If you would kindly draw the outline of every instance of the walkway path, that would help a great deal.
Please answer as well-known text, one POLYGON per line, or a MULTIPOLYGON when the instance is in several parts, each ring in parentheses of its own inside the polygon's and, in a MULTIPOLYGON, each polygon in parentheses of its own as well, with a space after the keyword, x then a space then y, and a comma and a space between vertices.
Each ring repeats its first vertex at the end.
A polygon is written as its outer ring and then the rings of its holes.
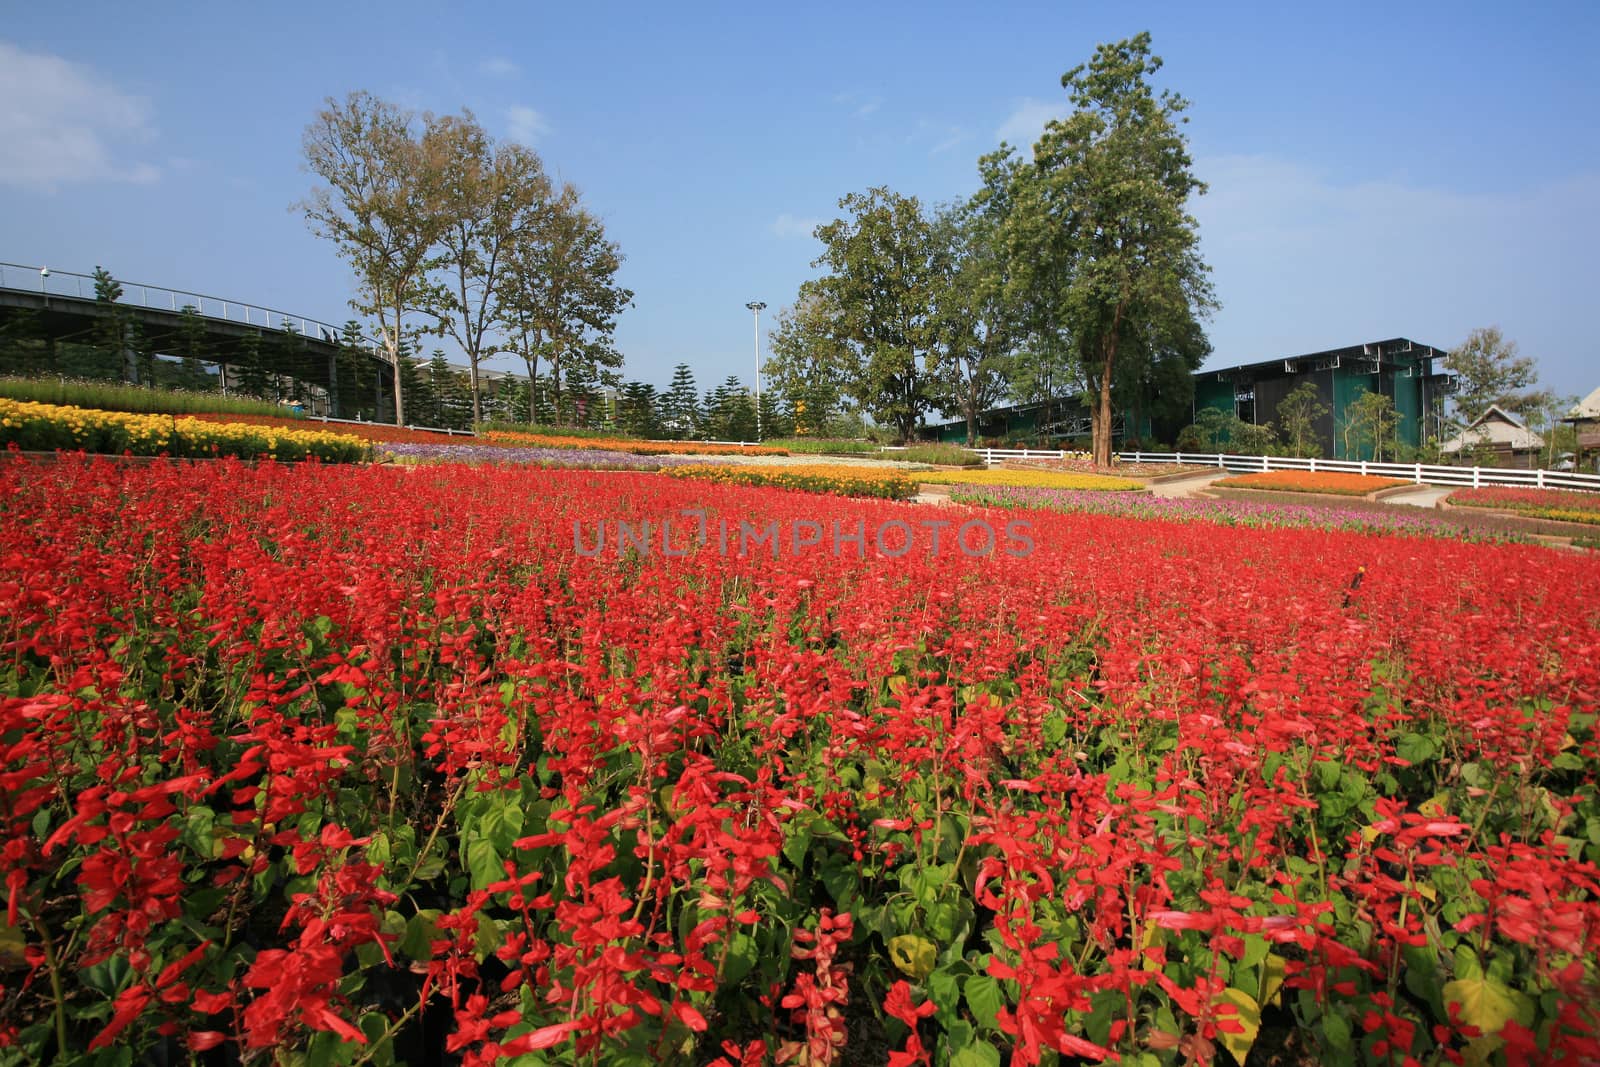
POLYGON ((1420 485, 1417 488, 1383 497, 1383 503, 1406 505, 1432 509, 1452 491, 1452 487, 1444 487, 1420 485))
POLYGON ((1213 482, 1229 474, 1226 470, 1218 469, 1199 473, 1162 482, 1151 483, 1148 488, 1153 496, 1161 498, 1188 498, 1207 487, 1213 482))

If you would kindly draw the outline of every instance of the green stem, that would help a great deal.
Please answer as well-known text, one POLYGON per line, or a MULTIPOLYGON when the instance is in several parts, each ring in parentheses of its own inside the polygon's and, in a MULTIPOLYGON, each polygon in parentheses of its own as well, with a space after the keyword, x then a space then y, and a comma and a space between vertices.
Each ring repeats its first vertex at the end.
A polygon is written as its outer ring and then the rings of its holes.
POLYGON ((410 1007, 399 1017, 391 1022, 381 1036, 369 1043, 366 1052, 350 1063, 349 1067, 361 1067, 369 1061, 386 1042, 390 1041, 395 1033, 414 1015, 419 1011, 421 1004, 420 999, 417 1004, 410 1007))
POLYGON ((54 1011, 54 1019, 57 1042, 57 1060, 65 1062, 67 1056, 65 1005, 64 992, 62 986, 58 958, 55 952, 52 933, 42 917, 29 914, 29 918, 37 930, 42 940, 51 987, 54 1011))

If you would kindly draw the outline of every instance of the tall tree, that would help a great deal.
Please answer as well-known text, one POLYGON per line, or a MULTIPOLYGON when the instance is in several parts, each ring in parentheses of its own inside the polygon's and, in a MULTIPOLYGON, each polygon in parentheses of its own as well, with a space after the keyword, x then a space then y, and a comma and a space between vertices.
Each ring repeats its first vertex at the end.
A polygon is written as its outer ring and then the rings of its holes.
POLYGON ((778 313, 776 325, 769 337, 769 355, 762 368, 766 380, 786 399, 797 432, 815 434, 838 412, 859 365, 849 343, 845 341, 834 299, 817 281, 803 283, 796 304, 778 313))
POLYGON ((1008 388, 1012 351, 1022 328, 1014 305, 1007 299, 1005 270, 994 235, 1007 206, 1001 189, 939 212, 934 221, 933 234, 943 269, 936 277, 930 374, 934 401, 944 410, 965 415, 968 445, 976 445, 978 416, 1001 399, 1008 388))
POLYGON ((1093 457, 1098 465, 1109 465, 1112 434, 1112 390, 1115 373, 1128 362, 1124 345, 1144 336, 1144 354, 1164 348, 1150 336, 1152 329, 1186 331, 1215 306, 1205 264, 1199 256, 1197 223, 1187 211, 1188 198, 1205 190, 1194 174, 1181 124, 1188 102, 1170 92, 1155 93, 1148 80, 1162 64, 1150 51, 1150 34, 1142 33, 1130 39, 1100 46, 1090 63, 1069 70, 1061 79, 1076 110, 1067 118, 1050 122, 1035 147, 1032 163, 1015 167, 1005 239, 1013 269, 1039 293, 1034 325, 1045 332, 1071 338, 1091 394, 1093 457))
POLYGON ((1525 418, 1548 404, 1552 394, 1535 388, 1538 380, 1537 367, 1532 357, 1520 356, 1516 342, 1506 338, 1497 325, 1472 330, 1464 341, 1445 358, 1444 365, 1448 371, 1456 376, 1456 387, 1453 397, 1456 416, 1462 423, 1469 423, 1493 404, 1525 418))
POLYGON ((660 414, 660 399, 654 385, 633 381, 623 387, 618 406, 619 429, 635 437, 655 439, 661 435, 660 414))
POLYGON ((683 439, 695 436, 701 421, 698 393, 693 373, 688 364, 681 363, 676 366, 669 389, 662 399, 661 405, 664 428, 672 439, 683 439))
POLYGON ((1315 382, 1307 380, 1300 383, 1279 402, 1276 411, 1280 431, 1285 442, 1296 456, 1314 456, 1320 453, 1315 430, 1316 422, 1330 414, 1332 408, 1321 400, 1315 382))
POLYGON ((538 155, 526 147, 512 142, 496 144, 469 113, 441 120, 437 132, 443 163, 439 208, 449 220, 443 231, 441 265, 446 282, 437 289, 435 312, 442 332, 454 338, 468 359, 473 422, 482 422, 481 362, 497 350, 488 337, 502 318, 498 302, 502 292, 501 279, 512 263, 512 250, 518 242, 538 239, 534 229, 551 188, 538 155))
POLYGON ((115 377, 120 381, 134 381, 137 374, 130 345, 132 320, 128 307, 121 303, 124 288, 107 270, 97 265, 93 273, 96 303, 100 305, 91 335, 95 347, 103 352, 107 367, 115 367, 115 377))
POLYGON ((557 417, 578 407, 563 402, 563 389, 568 371, 578 365, 581 373, 599 383, 608 383, 623 360, 612 344, 617 317, 632 301, 633 293, 616 281, 623 258, 617 245, 606 238, 602 222, 582 207, 577 189, 569 184, 537 206, 512 248, 512 259, 500 281, 498 297, 499 316, 508 338, 508 349, 523 357, 530 381, 538 378, 540 358, 547 362, 557 417))
POLYGON ((214 354, 208 342, 206 324, 193 305, 185 305, 180 311, 180 317, 175 336, 175 353, 180 360, 182 386, 187 389, 205 390, 210 388, 210 376, 204 368, 204 363, 212 359, 214 354))
POLYGON ((918 200, 878 187, 843 197, 838 205, 848 214, 815 230, 826 249, 813 264, 830 272, 814 283, 814 289, 826 303, 833 340, 846 346, 850 363, 846 377, 850 394, 878 420, 891 425, 902 439, 909 438, 933 403, 928 369, 935 345, 934 294, 942 264, 930 222, 918 200))
POLYGON ((1359 391, 1354 401, 1346 406, 1342 431, 1347 459, 1361 458, 1366 446, 1370 444, 1373 460, 1382 462, 1386 446, 1392 460, 1398 447, 1397 430, 1401 419, 1390 396, 1364 389, 1359 391))
POLYGON ((428 114, 418 117, 366 92, 353 92, 342 103, 330 98, 305 133, 303 147, 308 169, 327 185, 317 187, 299 206, 315 234, 332 240, 355 272, 357 294, 351 307, 377 320, 378 336, 394 366, 395 422, 406 422, 400 353, 409 331, 409 319, 432 306, 438 295, 428 284, 428 273, 451 216, 443 206, 442 185, 452 141, 448 125, 428 114))

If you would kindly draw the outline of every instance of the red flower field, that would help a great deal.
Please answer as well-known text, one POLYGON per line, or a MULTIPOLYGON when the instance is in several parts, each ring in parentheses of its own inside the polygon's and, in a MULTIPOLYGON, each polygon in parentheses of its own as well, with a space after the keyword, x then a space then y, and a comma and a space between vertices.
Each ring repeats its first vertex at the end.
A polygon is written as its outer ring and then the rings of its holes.
POLYGON ((0 709, 0 1054, 21 1061, 363 1064, 848 1064, 1243 1061, 1258 1043, 1286 1062, 1592 1062, 1600 1053, 1600 821, 1594 724, 1600 697, 1600 570, 1589 557, 1535 547, 1054 513, 1030 514, 1033 554, 969 556, 952 543, 962 521, 1011 513, 837 498, 624 473, 221 463, 125 465, 64 457, 52 465, 0 464, 0 616, 6 629, 0 709), (770 552, 719 551, 720 521, 780 524, 770 552), (897 559, 878 556, 871 532, 890 519, 908 524, 916 543, 897 559), (792 551, 791 528, 838 523, 845 541, 792 551), (640 541, 579 555, 618 521, 652 526, 640 541), (683 509, 702 509, 712 533, 701 545, 683 509))

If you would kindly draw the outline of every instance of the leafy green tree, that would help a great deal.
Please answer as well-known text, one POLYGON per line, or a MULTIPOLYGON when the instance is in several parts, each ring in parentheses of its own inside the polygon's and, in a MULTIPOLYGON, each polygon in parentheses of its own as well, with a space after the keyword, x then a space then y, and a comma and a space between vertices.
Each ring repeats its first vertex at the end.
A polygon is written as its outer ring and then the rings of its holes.
POLYGON ((932 327, 934 336, 930 372, 933 400, 941 409, 964 414, 969 446, 977 443, 977 417, 1000 401, 1008 390, 1013 348, 1024 327, 1006 293, 1005 267, 995 235, 1008 205, 1002 188, 936 214, 932 230, 942 269, 936 276, 932 327))
POLYGON ((635 437, 657 439, 662 433, 660 418, 660 399, 654 386, 647 383, 632 381, 624 385, 618 407, 618 417, 619 429, 635 437))
POLYGON ((1386 449, 1393 460, 1398 446, 1397 434, 1400 418, 1391 397, 1380 393, 1361 389, 1353 402, 1346 406, 1342 431, 1346 459, 1363 458, 1370 446, 1372 459, 1381 462, 1386 449))
POLYGON ((684 362, 676 366, 668 391, 662 398, 661 407, 662 420, 667 437, 677 440, 694 437, 701 422, 701 414, 697 388, 691 368, 684 362))
POLYGON ((1062 80, 1076 109, 1065 120, 1052 120, 1035 146, 1032 163, 1008 164, 1005 150, 988 164, 1011 173, 1010 205, 1001 237, 1017 287, 1025 293, 1034 332, 1062 341, 1078 359, 1086 385, 1095 399, 1091 408, 1093 456, 1098 465, 1110 464, 1114 376, 1132 357, 1146 358, 1172 346, 1157 335, 1187 335, 1216 304, 1199 251, 1197 224, 1186 208, 1190 197, 1205 190, 1194 174, 1186 140, 1179 127, 1189 103, 1171 92, 1155 93, 1148 80, 1162 64, 1151 52, 1148 32, 1129 39, 1099 47, 1090 63, 1069 70, 1062 80))
POLYGON ((451 155, 450 125, 426 113, 421 118, 365 92, 352 92, 342 103, 330 98, 305 133, 303 145, 307 166, 322 182, 299 207, 316 235, 332 240, 355 272, 356 294, 351 307, 377 320, 378 336, 394 366, 395 422, 406 423, 403 365, 398 358, 413 317, 435 305, 438 294, 427 278, 451 216, 443 199, 444 174, 451 155))
POLYGON ((522 237, 515 242, 506 272, 501 277, 497 295, 500 323, 507 336, 507 349, 524 359, 530 380, 538 378, 540 358, 547 364, 557 419, 579 411, 583 404, 564 402, 563 389, 570 370, 596 385, 614 384, 623 359, 612 343, 618 315, 632 303, 633 293, 616 281, 623 259, 617 244, 607 239, 601 221, 581 206, 579 192, 570 183, 536 207, 522 237))
POLYGON ((306 386, 310 377, 309 351, 304 337, 289 319, 284 319, 279 330, 273 333, 269 359, 275 373, 280 378, 287 377, 289 381, 289 398, 297 402, 305 401, 307 394, 306 386))
POLYGON ((40 375, 50 373, 54 362, 54 347, 49 342, 39 312, 31 308, 11 308, 0 325, 0 373, 28 376, 40 375))
POLYGON ((262 354, 263 338, 259 331, 249 330, 239 339, 237 357, 239 372, 238 390, 250 396, 265 399, 274 399, 272 385, 262 354))
POLYGON ((1280 401, 1277 407, 1278 424, 1285 442, 1293 455, 1304 457, 1318 456, 1321 451, 1315 427, 1316 422, 1330 414, 1332 407, 1322 402, 1314 381, 1306 380, 1301 382, 1280 401))
POLYGON ((92 344, 103 353, 104 369, 99 376, 113 377, 124 382, 134 380, 137 373, 130 345, 130 333, 133 319, 129 308, 120 302, 124 292, 122 285, 104 268, 97 265, 93 275, 98 314, 91 332, 92 344))
POLYGON ((778 398, 779 394, 770 388, 762 392, 756 406, 759 414, 757 424, 763 439, 788 437, 793 431, 793 425, 778 398))
POLYGON ((369 409, 366 400, 371 395, 377 370, 375 357, 369 349, 359 323, 354 320, 347 320, 340 333, 330 397, 335 416, 342 418, 358 417, 369 410, 376 416, 375 408, 369 409))
POLYGON ((796 433, 815 434, 839 411, 857 364, 848 342, 843 340, 829 296, 814 280, 803 283, 797 304, 780 312, 769 338, 769 355, 763 366, 764 379, 786 400, 796 433))
POLYGON ((498 350, 489 336, 503 318, 499 302, 505 290, 501 280, 514 266, 513 248, 531 238, 530 227, 538 222, 544 202, 550 197, 550 184, 537 153, 517 143, 494 143, 470 113, 441 120, 437 132, 444 159, 439 208, 449 217, 441 238, 444 283, 436 288, 433 310, 443 333, 455 338, 468 360, 473 421, 482 422, 481 362, 498 350))
POLYGON ((848 215, 818 228, 815 235, 826 247, 814 264, 830 272, 813 284, 828 310, 828 322, 834 340, 845 345, 849 355, 844 377, 848 393, 877 419, 891 426, 902 439, 908 439, 933 405, 933 390, 929 374, 936 342, 934 295, 943 263, 932 225, 918 198, 903 196, 883 186, 841 198, 839 205, 848 215))
POLYGON ((183 388, 199 391, 211 389, 211 376, 205 369, 205 364, 214 360, 215 354, 209 343, 207 325, 193 305, 185 305, 180 311, 180 316, 175 335, 175 354, 180 358, 180 382, 183 388))
POLYGON ((1533 358, 1519 355, 1517 343, 1504 337, 1498 326, 1473 329, 1464 341, 1445 358, 1444 367, 1457 378, 1453 401, 1457 419, 1467 425, 1493 404, 1509 412, 1525 417, 1550 402, 1551 392, 1535 389, 1538 379, 1537 367, 1533 358))

